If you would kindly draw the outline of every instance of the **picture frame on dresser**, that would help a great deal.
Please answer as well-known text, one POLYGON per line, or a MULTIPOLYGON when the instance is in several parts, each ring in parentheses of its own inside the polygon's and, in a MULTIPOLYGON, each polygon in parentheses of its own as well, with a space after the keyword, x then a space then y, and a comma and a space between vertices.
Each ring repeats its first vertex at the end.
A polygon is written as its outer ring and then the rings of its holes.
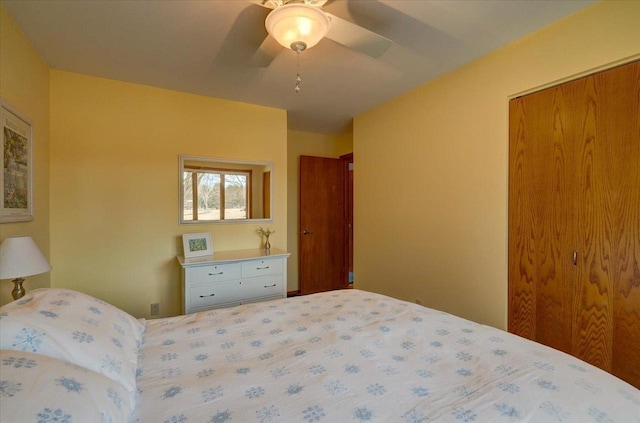
POLYGON ((213 245, 210 233, 194 233, 190 234, 183 234, 183 243, 184 257, 189 258, 213 255, 213 245))
POLYGON ((0 100, 0 117, 2 132, 1 138, 2 170, 0 174, 0 223, 32 221, 34 219, 33 206, 32 169, 32 150, 33 128, 32 123, 25 117, 4 102, 0 100))

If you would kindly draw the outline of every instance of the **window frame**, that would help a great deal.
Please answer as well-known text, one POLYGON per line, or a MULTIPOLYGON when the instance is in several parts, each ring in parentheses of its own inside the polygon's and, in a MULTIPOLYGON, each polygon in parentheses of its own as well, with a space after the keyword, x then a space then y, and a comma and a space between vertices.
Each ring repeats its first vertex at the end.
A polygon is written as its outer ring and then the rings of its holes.
MULTIPOLYGON (((230 221, 242 221, 252 219, 251 199, 253 170, 242 170, 203 166, 195 166, 185 165, 182 167, 183 177, 183 181, 186 179, 184 173, 191 173, 192 195, 191 199, 193 214, 192 222, 205 222, 230 221), (219 219, 209 220, 202 220, 198 219, 198 208, 199 200, 198 179, 196 175, 199 173, 219 175, 220 183, 220 196, 219 200, 220 206, 219 211, 220 215, 219 219), (246 218, 226 219, 226 196, 227 192, 226 175, 236 175, 245 176, 246 182, 244 193, 245 197, 245 204, 246 218)), ((187 199, 183 197, 183 204, 187 199)))
MULTIPOLYGON (((182 225, 246 223, 266 223, 273 222, 274 186, 274 166, 272 162, 217 158, 186 155, 179 155, 179 167, 178 177, 179 181, 178 223, 182 225), (184 220, 184 206, 194 199, 189 196, 185 196, 185 177, 184 172, 195 171, 196 174, 201 168, 211 172, 223 171, 229 174, 243 174, 247 175, 246 207, 246 218, 238 219, 197 220, 197 203, 196 203, 194 220, 184 220), (260 186, 253 186, 254 180, 261 173, 270 175, 267 183, 269 187, 261 186, 262 198, 253 190, 260 189, 260 186), (267 216, 255 218, 254 207, 261 207, 258 216, 267 216), (265 207, 264 191, 269 191, 269 199, 265 207), (246 166, 246 169, 238 169, 238 166, 246 166), (261 200, 261 205, 253 202, 261 200), (258 195, 255 199, 254 195, 258 195)), ((189 180, 194 184, 194 179, 192 175, 189 180)), ((197 185, 195 188, 197 193, 197 185)))

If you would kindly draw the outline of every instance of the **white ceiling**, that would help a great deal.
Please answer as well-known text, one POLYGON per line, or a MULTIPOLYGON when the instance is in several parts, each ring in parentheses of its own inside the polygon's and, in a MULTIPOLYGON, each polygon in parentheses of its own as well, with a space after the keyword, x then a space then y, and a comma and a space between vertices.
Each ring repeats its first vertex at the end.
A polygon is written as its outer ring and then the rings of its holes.
POLYGON ((325 134, 339 134, 350 127, 352 117, 523 36, 592 4, 596 0, 349 0, 331 0, 324 6, 324 10, 389 38, 394 44, 378 59, 353 51, 326 38, 300 55, 301 92, 295 95, 296 53, 283 48, 268 67, 255 67, 250 64, 252 54, 265 38, 264 19, 269 10, 245 0, 1 0, 2 4, 51 68, 288 110, 288 129, 325 134))

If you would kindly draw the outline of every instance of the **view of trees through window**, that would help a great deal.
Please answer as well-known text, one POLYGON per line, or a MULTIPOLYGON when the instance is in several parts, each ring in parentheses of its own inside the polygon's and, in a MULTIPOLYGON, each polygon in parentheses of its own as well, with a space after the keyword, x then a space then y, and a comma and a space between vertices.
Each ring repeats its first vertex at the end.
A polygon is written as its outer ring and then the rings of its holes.
POLYGON ((249 191, 250 173, 213 169, 199 170, 189 171, 183 171, 184 203, 183 216, 184 220, 219 220, 246 219, 250 218, 247 199, 249 191))

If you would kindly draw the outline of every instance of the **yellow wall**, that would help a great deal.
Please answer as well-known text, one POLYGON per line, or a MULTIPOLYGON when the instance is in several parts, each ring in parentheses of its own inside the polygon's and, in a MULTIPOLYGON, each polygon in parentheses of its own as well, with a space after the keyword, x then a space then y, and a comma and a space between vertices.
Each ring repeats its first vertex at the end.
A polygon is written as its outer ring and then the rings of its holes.
POLYGON ((604 1, 554 24, 361 115, 354 118, 355 190, 355 259, 356 287, 387 294, 411 301, 419 298, 428 306, 454 313, 470 319, 506 329, 507 299, 507 236, 508 102, 509 96, 640 53, 640 2, 623 2, 604 1))
MULTIPOLYGON (((49 257, 49 126, 49 69, 12 19, 0 5, 0 98, 18 112, 30 120, 33 126, 33 180, 34 220, 29 222, 9 223, 0 223, 0 241, 10 236, 25 235, 31 236, 45 256, 49 257)), ((27 290, 50 286, 50 273, 27 277, 24 286, 27 290)), ((8 279, 0 284, 0 305, 12 301, 11 292, 13 285, 8 279)))
MULTIPOLYGON (((148 316, 149 302, 161 302, 161 315, 177 314, 180 306, 179 271, 173 256, 181 252, 180 235, 186 232, 211 231, 216 250, 259 247, 260 241, 252 224, 181 226, 177 224, 177 154, 268 160, 275 162, 275 220, 267 226, 277 230, 271 244, 291 251, 288 290, 297 289, 297 248, 298 156, 304 154, 335 157, 351 151, 351 135, 331 137, 286 130, 286 112, 278 110, 61 72, 51 72, 5 11, 0 6, 0 96, 34 123, 34 187, 36 219, 32 222, 0 225, 0 239, 21 233, 32 236, 55 268, 51 273, 27 278, 27 290, 49 285, 79 289, 105 299, 138 316, 148 316)), ((426 304, 500 327, 506 327, 507 265, 507 99, 511 95, 640 53, 640 2, 605 1, 355 118, 353 138, 357 163, 355 177, 355 243, 357 287, 386 293, 412 301, 418 297, 426 304)), ((0 304, 10 300, 11 282, 1 281, 0 304)))
POLYGON ((353 152, 353 140, 351 131, 339 136, 328 136, 296 131, 288 131, 288 185, 287 189, 288 195, 287 201, 288 205, 288 243, 290 255, 288 266, 288 291, 294 291, 299 289, 298 278, 298 271, 299 259, 298 252, 299 216, 298 212, 299 192, 299 156, 304 155, 335 158, 353 152))
POLYGON ((287 250, 287 124, 285 111, 58 71, 51 71, 51 202, 52 286, 76 289, 105 300, 138 317, 148 317, 150 303, 159 302, 161 315, 174 315, 180 312, 181 293, 179 268, 175 256, 182 253, 181 234, 196 232, 211 232, 215 251, 261 247, 256 223, 178 225, 178 154, 269 161, 274 162, 274 221, 267 226, 277 230, 271 245, 287 250))

